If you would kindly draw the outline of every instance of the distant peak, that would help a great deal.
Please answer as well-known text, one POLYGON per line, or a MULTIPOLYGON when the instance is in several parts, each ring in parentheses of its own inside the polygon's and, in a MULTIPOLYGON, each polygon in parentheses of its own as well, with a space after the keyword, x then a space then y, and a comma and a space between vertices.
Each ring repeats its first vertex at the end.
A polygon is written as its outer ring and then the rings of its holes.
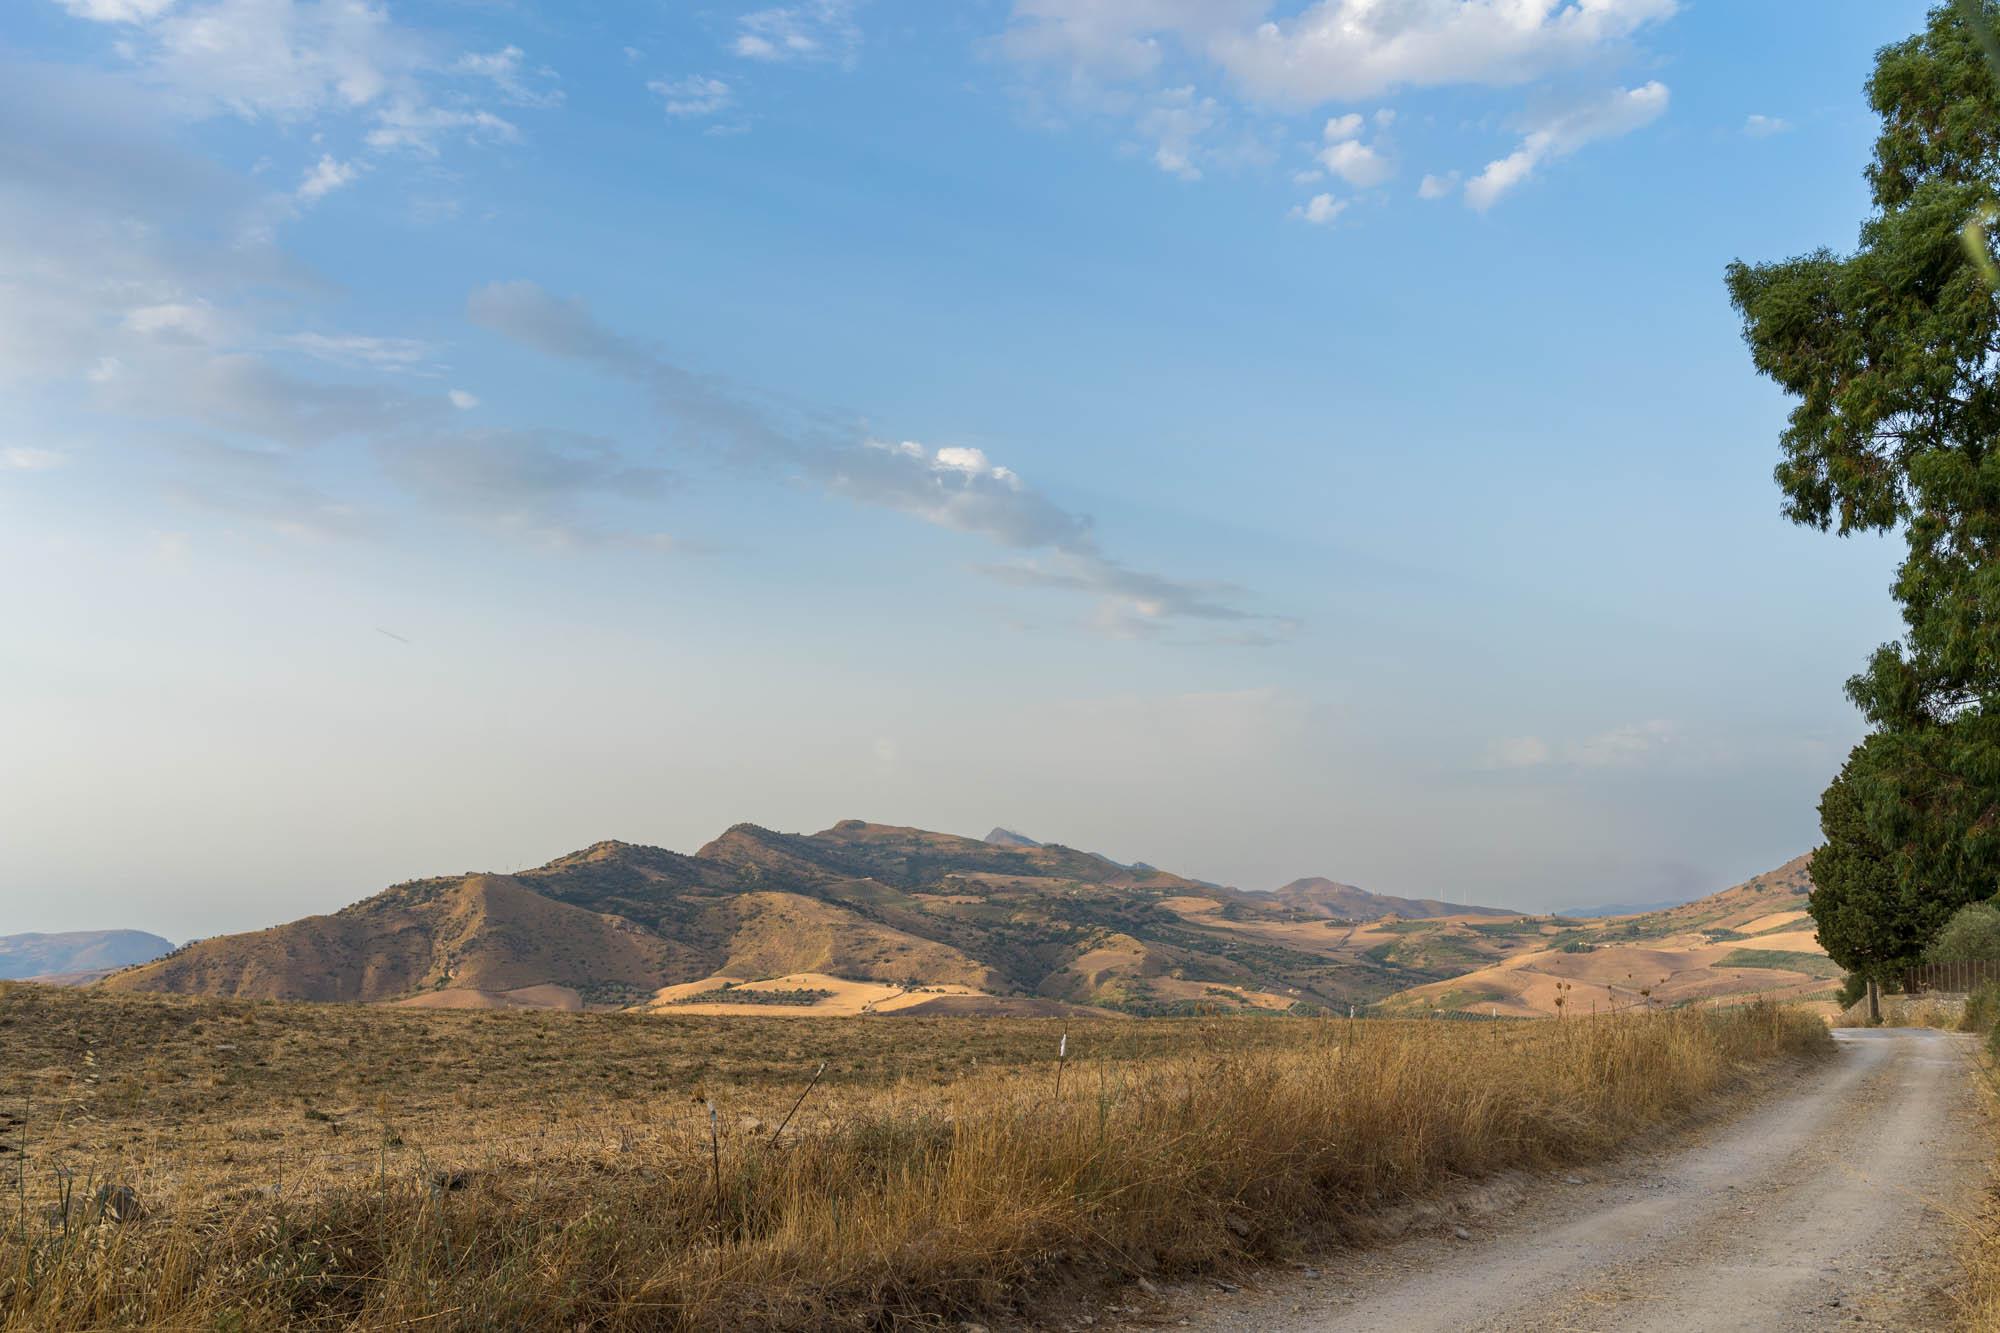
POLYGON ((1033 848, 1043 846, 1040 842, 1026 836, 1003 827, 996 826, 985 836, 984 841, 989 844, 1004 846, 1033 848))

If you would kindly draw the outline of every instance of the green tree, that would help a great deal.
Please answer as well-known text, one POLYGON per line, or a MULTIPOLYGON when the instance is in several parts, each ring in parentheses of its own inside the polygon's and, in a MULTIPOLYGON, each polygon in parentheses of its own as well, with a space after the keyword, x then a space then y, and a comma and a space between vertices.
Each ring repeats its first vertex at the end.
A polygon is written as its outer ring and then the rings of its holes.
POLYGON ((1897 766, 1898 737, 1879 733, 1855 748, 1843 770, 1822 796, 1819 809, 1826 842, 1814 855, 1809 905, 1821 944, 1840 965, 1865 978, 1885 981, 1917 961, 1960 904, 1953 896, 1933 891, 1921 865, 1909 865, 1897 834, 1917 822, 1909 817, 1917 803, 1897 766))
POLYGON ((1932 10, 1924 32, 1880 52, 1866 92, 1883 125, 1866 173, 1875 206, 1851 255, 1822 250, 1775 264, 1731 264, 1726 277, 1756 367, 1795 398, 1776 472, 1788 518, 1825 531, 1902 531, 1908 550, 1892 589, 1903 610, 1905 637, 1878 650, 1847 691, 1874 729, 1821 800, 1824 845, 1814 857, 1812 910, 1828 952, 1846 967, 1876 977, 1915 959, 1958 906, 1990 896, 2000 881, 2000 441, 2000 310, 1990 277, 1996 270, 1989 231, 2000 196, 2000 84, 1989 56, 1994 0, 1965 0, 1932 10))
POLYGON ((1949 920, 1926 951, 1925 961, 1935 963, 2000 961, 2000 909, 1988 901, 1962 907, 1949 920))

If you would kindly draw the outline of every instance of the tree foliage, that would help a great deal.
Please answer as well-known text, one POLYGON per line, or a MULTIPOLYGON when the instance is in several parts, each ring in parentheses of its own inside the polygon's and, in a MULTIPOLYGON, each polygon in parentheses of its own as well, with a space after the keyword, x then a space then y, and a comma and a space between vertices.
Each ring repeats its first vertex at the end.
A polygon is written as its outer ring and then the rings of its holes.
POLYGON ((1823 250, 1774 264, 1731 264, 1726 278, 1755 366, 1795 398, 1775 475, 1793 521, 1841 533, 1901 530, 1908 548, 1892 589, 1903 610, 1905 637, 1878 650, 1847 690, 1874 729, 1821 800, 1825 846, 1814 856, 1812 911, 1828 951, 1843 965, 1875 975, 1916 958, 1957 908, 2000 887, 2000 533, 2000 309, 1989 277, 1996 269, 1989 231, 2000 197, 2000 84, 1987 54, 1996 10, 1993 0, 1966 0, 1932 10, 1925 31, 1880 52, 1866 92, 1883 125, 1867 173, 1874 206, 1852 255, 1823 250))
POLYGON ((2000 909, 1988 901, 1969 905, 1958 910, 1949 920, 1926 951, 1924 961, 1936 963, 2000 961, 2000 909))

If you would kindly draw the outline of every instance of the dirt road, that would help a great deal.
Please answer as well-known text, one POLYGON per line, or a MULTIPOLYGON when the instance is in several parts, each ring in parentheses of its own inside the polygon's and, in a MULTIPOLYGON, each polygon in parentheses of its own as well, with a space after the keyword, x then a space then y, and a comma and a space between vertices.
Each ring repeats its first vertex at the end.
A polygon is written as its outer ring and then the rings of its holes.
POLYGON ((1128 1327, 1187 1327, 1227 1333, 1419 1333, 1423 1330, 1684 1330, 1931 1329, 1949 1325, 1956 1238, 1951 1215, 1975 1207, 1993 1156, 1968 1065, 1970 1038, 1920 1029, 1841 1030, 1838 1058, 1743 1113, 1661 1153, 1629 1157, 1604 1168, 1502 1183, 1467 1204, 1422 1236, 1324 1262, 1324 1271, 1289 1272, 1232 1294, 1190 1288, 1128 1327))

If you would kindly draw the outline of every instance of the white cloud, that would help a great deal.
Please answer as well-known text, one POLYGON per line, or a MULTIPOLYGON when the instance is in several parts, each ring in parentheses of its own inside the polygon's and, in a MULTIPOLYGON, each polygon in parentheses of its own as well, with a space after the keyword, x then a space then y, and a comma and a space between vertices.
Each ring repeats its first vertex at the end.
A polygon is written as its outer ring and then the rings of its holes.
POLYGON ((1459 85, 1515 86, 1557 70, 1588 64, 1644 28, 1676 13, 1676 0, 1319 0, 1288 16, 1272 16, 1272 0, 1016 0, 1003 48, 1020 60, 1070 64, 1085 70, 1127 79, 1149 74, 1166 62, 1168 45, 1222 69, 1254 101, 1302 106, 1376 96, 1396 88, 1459 85))
POLYGON ((742 16, 732 48, 740 57, 767 62, 810 61, 836 61, 851 63, 859 49, 862 34, 852 18, 853 0, 810 0, 802 4, 764 9, 742 16))
POLYGON ((349 184, 359 178, 362 168, 355 163, 338 161, 330 155, 322 155, 318 163, 306 172, 294 194, 297 199, 306 203, 316 202, 328 194, 349 184))
POLYGON ((1326 142, 1331 143, 1352 139, 1359 135, 1364 125, 1364 118, 1359 113, 1350 113, 1345 115, 1328 119, 1323 128, 1323 137, 1326 142))
POLYGON ((1443 175, 1427 174, 1423 177, 1418 190, 1418 197, 1424 200, 1436 200, 1447 196, 1455 190, 1460 179, 1460 173, 1454 170, 1443 175))
POLYGON ((1220 111, 1216 99, 1198 96, 1194 88, 1187 86, 1167 90, 1157 95, 1138 119, 1138 131, 1154 142, 1153 162, 1163 171, 1187 181, 1200 180, 1202 173, 1196 162, 1200 141, 1220 120, 1220 111))
MULTIPOLYGON (((1003 481, 1016 482, 1015 475, 1006 469, 993 466, 983 451, 977 448, 948 446, 937 449, 934 456, 936 465, 943 468, 965 472, 976 475, 990 475, 1003 481)), ((906 444, 905 449, 913 447, 906 444)))
MULTIPOLYGON (((138 475, 159 475, 147 456, 172 455, 171 482, 180 498, 295 533, 328 535, 367 527, 354 507, 311 479, 316 471, 352 484, 342 452, 357 440, 422 428, 450 411, 441 392, 402 393, 373 374, 349 380, 331 367, 416 373, 434 349, 413 339, 267 330, 264 311, 297 308, 321 293, 276 249, 268 225, 272 195, 185 148, 188 105, 156 82, 74 68, 0 62, 0 124, 35 124, 35 135, 0 138, 0 397, 33 413, 45 404, 59 415, 86 410, 117 421, 103 431, 107 462, 139 461, 138 475)), ((40 461, 23 453, 6 460, 10 472, 40 461)))
POLYGON ((1089 545, 1089 519, 1067 512, 1027 486, 1013 470, 993 464, 980 449, 946 446, 933 452, 915 442, 886 443, 868 439, 861 447, 816 451, 798 459, 803 471, 831 492, 867 504, 899 510, 933 525, 983 536, 1005 546, 1023 548, 1050 546, 1084 549, 1089 545))
POLYGON ((137 23, 159 15, 174 4, 177 0, 60 0, 64 7, 74 16, 100 22, 137 23))
POLYGON ((434 356, 436 350, 431 344, 416 339, 359 335, 331 335, 314 332, 292 334, 283 340, 286 345, 329 363, 393 370, 407 370, 417 367, 434 356))
POLYGON ((714 115, 729 107, 734 100, 731 86, 720 79, 704 76, 690 76, 677 80, 654 80, 648 84, 648 90, 663 99, 665 113, 674 117, 698 117, 714 115))
POLYGON ((1506 193, 1531 177, 1544 162, 1568 155, 1593 142, 1630 133, 1653 122, 1666 110, 1670 93, 1665 85, 1655 80, 1636 88, 1615 91, 1543 119, 1529 130, 1513 153, 1491 162, 1464 187, 1467 204, 1481 212, 1489 208, 1506 193))
POLYGON ((1790 123, 1784 119, 1757 114, 1751 114, 1746 119, 1742 132, 1749 137, 1767 137, 1782 133, 1792 128, 1790 123))
POLYGON ((213 343, 220 339, 221 321, 213 307, 204 300, 168 302, 134 308, 127 312, 122 322, 125 329, 147 337, 194 343, 213 343))
POLYGON ((452 406, 460 410, 471 410, 478 407, 481 401, 478 397, 467 391, 455 388, 448 391, 447 397, 452 406))
POLYGON ((404 150, 425 157, 438 157, 443 139, 459 133, 490 142, 517 142, 521 136, 513 123, 485 110, 460 110, 438 107, 415 100, 396 100, 377 112, 376 125, 365 137, 369 146, 386 151, 404 150))
MULTIPOLYGON (((1155 164, 1186 179, 1196 179, 1215 152, 1203 149, 1203 135, 1229 120, 1257 125, 1271 109, 1301 111, 1410 88, 1524 85, 1572 70, 1613 64, 1638 34, 1676 14, 1679 0, 1304 0, 1012 0, 1011 17, 998 48, 1023 66, 1047 73, 1047 86, 1022 90, 1033 101, 1051 98, 1133 122, 1148 139, 1155 164), (1162 135, 1159 100, 1170 87, 1207 123, 1162 135), (1196 93, 1212 83, 1227 91, 1196 93)), ((1317 155, 1326 171, 1358 189, 1375 188, 1395 174, 1388 145, 1363 141, 1370 124, 1380 133, 1397 124, 1397 109, 1383 105, 1372 112, 1341 110, 1324 121, 1317 155)), ((1550 158, 1574 150, 1578 136, 1559 133, 1529 142, 1492 166, 1470 195, 1483 208, 1550 158)))
POLYGON ((329 114, 364 112, 376 124, 366 141, 377 149, 408 149, 435 156, 441 138, 458 132, 494 141, 516 138, 515 127, 456 90, 439 88, 443 80, 474 78, 489 81, 505 102, 548 109, 563 101, 552 70, 529 70, 519 47, 466 55, 444 66, 430 57, 431 44, 422 34, 393 22, 386 6, 362 0, 62 0, 73 15, 128 25, 134 31, 117 46, 186 109, 201 114, 224 110, 245 118, 298 122, 329 114))
POLYGON ((1251 28, 1226 31, 1209 39, 1208 51, 1251 95, 1261 100, 1309 106, 1332 100, 1363 98, 1404 86, 1513 85, 1594 59, 1607 47, 1676 12, 1676 0, 1409 0, 1392 4, 1376 0, 1320 0, 1290 19, 1267 20, 1251 28))
POLYGON ((506 101, 517 106, 550 109, 561 105, 565 99, 564 91, 555 85, 557 77, 554 71, 544 66, 529 72, 525 66, 525 53, 520 47, 510 45, 491 53, 466 53, 453 67, 455 72, 489 79, 506 101))
POLYGON ((1393 168, 1375 149, 1355 139, 1345 139, 1328 145, 1320 152, 1317 159, 1328 171, 1358 188, 1368 188, 1383 183, 1393 172, 1393 168))
POLYGON ((47 449, 19 446, 0 448, 0 468, 16 471, 37 471, 48 470, 61 466, 67 459, 62 453, 47 449))
POLYGON ((1321 193, 1314 196, 1307 202, 1292 209, 1291 215, 1314 225, 1327 225, 1339 217, 1348 207, 1348 201, 1335 199, 1330 193, 1321 193))
POLYGON ((392 24, 386 9, 347 0, 214 0, 164 13, 146 25, 153 42, 150 63, 173 87, 192 98, 220 103, 246 117, 296 118, 330 109, 365 107, 412 78, 422 65, 421 46, 413 34, 392 24))

